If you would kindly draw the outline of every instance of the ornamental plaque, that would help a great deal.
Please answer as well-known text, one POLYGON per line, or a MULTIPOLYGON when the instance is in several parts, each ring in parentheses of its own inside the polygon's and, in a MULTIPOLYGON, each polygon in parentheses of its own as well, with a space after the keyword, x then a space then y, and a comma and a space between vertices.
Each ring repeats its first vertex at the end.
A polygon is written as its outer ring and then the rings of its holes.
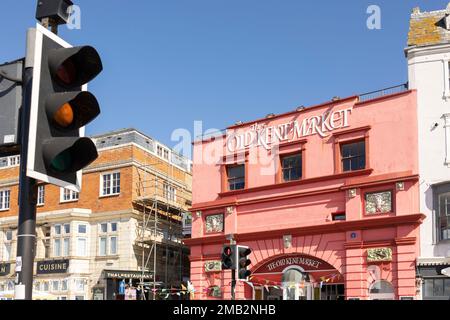
POLYGON ((218 261, 209 261, 205 262, 205 272, 218 272, 222 271, 222 266, 221 261, 217 260, 218 261))
POLYGON ((367 256, 367 261, 370 262, 387 262, 392 261, 392 249, 388 248, 375 248, 373 249, 368 249, 367 256))

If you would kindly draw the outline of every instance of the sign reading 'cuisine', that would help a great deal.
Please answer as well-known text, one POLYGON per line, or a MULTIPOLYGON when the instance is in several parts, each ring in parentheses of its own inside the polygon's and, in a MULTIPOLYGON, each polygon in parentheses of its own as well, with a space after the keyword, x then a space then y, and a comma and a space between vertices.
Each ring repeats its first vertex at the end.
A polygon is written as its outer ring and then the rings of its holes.
POLYGON ((294 141, 309 136, 318 135, 322 138, 328 137, 332 131, 349 127, 349 117, 353 108, 332 111, 328 111, 321 115, 307 118, 300 120, 296 120, 281 124, 272 126, 256 123, 252 125, 248 131, 228 134, 227 139, 227 148, 230 153, 251 147, 257 147, 261 146, 268 150, 276 143, 289 142, 294 141))

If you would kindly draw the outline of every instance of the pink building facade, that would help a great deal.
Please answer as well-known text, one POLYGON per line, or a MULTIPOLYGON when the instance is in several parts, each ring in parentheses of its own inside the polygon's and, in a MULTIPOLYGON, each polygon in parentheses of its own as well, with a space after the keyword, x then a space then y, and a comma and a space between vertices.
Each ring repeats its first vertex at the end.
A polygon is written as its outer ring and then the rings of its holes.
POLYGON ((236 299, 260 300, 417 299, 415 262, 419 252, 419 227, 424 218, 419 209, 419 178, 418 173, 416 91, 403 91, 366 100, 357 96, 341 99, 279 115, 270 115, 263 119, 229 127, 225 134, 194 142, 192 229, 192 238, 184 240, 191 250, 191 280, 195 290, 195 299, 231 299, 231 270, 221 270, 221 249, 232 237, 237 243, 252 248, 249 281, 238 281, 236 288, 236 299))

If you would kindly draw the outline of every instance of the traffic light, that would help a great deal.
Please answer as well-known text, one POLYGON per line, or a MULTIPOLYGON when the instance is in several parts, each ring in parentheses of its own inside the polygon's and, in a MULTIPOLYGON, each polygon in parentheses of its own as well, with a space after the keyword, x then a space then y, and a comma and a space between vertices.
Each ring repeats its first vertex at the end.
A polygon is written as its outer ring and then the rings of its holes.
POLYGON ((236 245, 224 245, 222 251, 222 269, 225 270, 235 270, 236 266, 236 245))
POLYGON ((251 275, 251 271, 246 268, 251 264, 251 260, 248 259, 248 257, 252 251, 249 247, 245 246, 237 246, 237 254, 236 267, 239 281, 240 280, 247 280, 250 275, 251 275))
POLYGON ((96 50, 90 46, 73 47, 57 36, 38 24, 36 32, 30 128, 28 150, 27 175, 39 180, 77 191, 81 188, 81 170, 94 161, 98 156, 96 146, 92 140, 84 137, 84 127, 100 114, 100 108, 97 100, 94 95, 86 91, 88 82, 95 78, 103 69, 100 57, 96 50))

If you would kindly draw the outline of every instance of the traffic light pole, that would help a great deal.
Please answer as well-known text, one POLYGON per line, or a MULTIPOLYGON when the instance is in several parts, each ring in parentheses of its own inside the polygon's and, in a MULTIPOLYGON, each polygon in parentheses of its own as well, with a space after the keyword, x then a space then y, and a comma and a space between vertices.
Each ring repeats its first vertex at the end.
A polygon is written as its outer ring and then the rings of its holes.
POLYGON ((236 280, 236 270, 231 270, 232 272, 231 290, 231 300, 235 300, 235 296, 236 280))
POLYGON ((34 36, 33 29, 30 29, 27 34, 27 53, 23 75, 23 101, 20 114, 21 124, 21 152, 19 186, 19 212, 17 242, 16 273, 16 279, 15 300, 32 300, 33 276, 36 238, 36 212, 37 190, 36 180, 28 177, 27 175, 28 144, 31 101, 33 72, 34 46, 34 36))
MULTIPOLYGON (((231 287, 231 300, 235 300, 235 296, 236 280, 236 271, 234 267, 231 271, 232 276, 231 287)), ((230 238, 230 246, 236 245, 236 241, 232 238, 230 238)))

